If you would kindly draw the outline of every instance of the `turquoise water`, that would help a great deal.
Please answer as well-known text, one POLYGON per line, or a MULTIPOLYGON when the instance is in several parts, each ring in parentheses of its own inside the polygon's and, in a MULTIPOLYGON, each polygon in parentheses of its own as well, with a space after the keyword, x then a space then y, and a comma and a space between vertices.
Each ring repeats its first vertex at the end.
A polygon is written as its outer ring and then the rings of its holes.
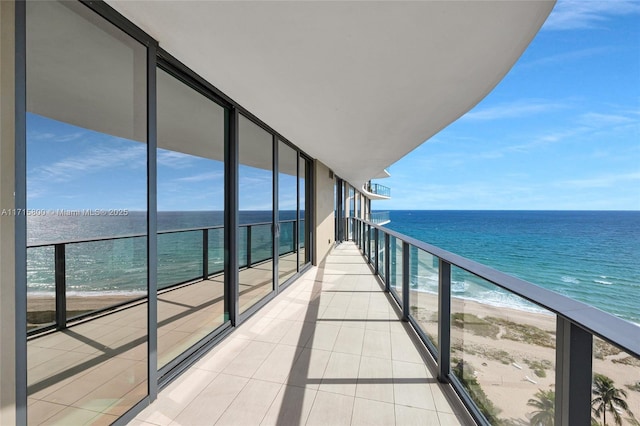
MULTIPOLYGON (((387 227, 420 240, 487 265, 509 274, 586 303, 636 323, 640 323, 640 212, 576 211, 390 211, 391 222, 387 227)), ((467 274, 458 274, 454 271, 452 284, 455 295, 501 306, 511 306, 531 310, 536 308, 491 286, 484 285, 467 274)), ((419 269, 413 271, 412 286, 418 290, 434 291, 437 287, 431 258, 421 256, 419 269)))

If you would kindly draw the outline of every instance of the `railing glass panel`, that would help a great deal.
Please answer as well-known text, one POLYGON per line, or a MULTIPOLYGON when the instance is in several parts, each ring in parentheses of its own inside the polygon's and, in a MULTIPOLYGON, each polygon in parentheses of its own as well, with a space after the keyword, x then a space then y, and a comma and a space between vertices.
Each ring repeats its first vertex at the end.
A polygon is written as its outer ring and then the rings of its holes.
POLYGON ((377 252, 378 260, 378 273, 381 278, 385 279, 385 259, 386 255, 385 244, 385 235, 383 231, 379 231, 378 236, 378 254, 377 252))
POLYGON ((224 270, 224 227, 209 229, 208 232, 208 275, 221 274, 224 270))
POLYGON ((27 329, 30 330, 55 324, 56 320, 55 275, 55 269, 54 246, 47 246, 43 247, 35 247, 27 250, 27 329))
POLYGON ((374 227, 370 227, 368 228, 369 236, 369 246, 370 260, 369 258, 370 263, 375 265, 376 252, 375 247, 376 240, 375 237, 375 229, 374 227))
POLYGON ((289 254, 295 251, 295 241, 294 237, 295 227, 295 221, 280 221, 280 234, 279 251, 279 255, 289 254))
POLYGON ((390 188, 387 187, 376 183, 371 183, 368 187, 369 192, 379 195, 387 197, 390 197, 390 188))
POLYGON ((238 245, 237 249, 238 253, 238 265, 240 268, 244 268, 248 266, 248 252, 247 250, 249 246, 248 241, 248 227, 244 226, 240 226, 238 229, 238 245))
POLYGON ((390 258, 389 287, 393 294, 400 303, 402 302, 402 241, 394 237, 390 237, 390 258))
POLYGON ((410 307, 410 314, 417 323, 426 336, 436 349, 438 348, 438 314, 439 310, 438 303, 438 276, 439 272, 438 265, 438 258, 417 248, 412 246, 410 249, 410 298, 411 302, 410 307))
POLYGON ((66 244, 66 317, 70 319, 92 311, 106 309, 114 305, 128 302, 146 296, 146 262, 146 237, 133 237, 81 243, 66 244), (77 297, 78 293, 82 293, 82 297, 77 297))
MULTIPOLYGON (((485 418, 492 424, 506 424, 512 422, 528 424, 531 418, 540 419, 548 415, 548 403, 547 399, 553 400, 555 374, 556 316, 535 306, 518 296, 502 289, 474 275, 454 266, 452 272, 451 325, 451 370, 485 418)), ((530 424, 549 424, 537 419, 530 424)))
POLYGON ((203 231, 197 231, 179 232, 159 234, 157 239, 158 251, 158 289, 160 290, 178 283, 190 281, 202 277, 203 273, 203 257, 202 253, 203 235, 203 231))
POLYGON ((639 424, 640 414, 640 358, 633 356, 613 345, 595 336, 593 342, 592 411, 592 424, 605 425, 616 425, 631 426, 639 424))
POLYGON ((250 247, 247 252, 250 252, 250 260, 248 263, 251 265, 271 259, 273 250, 272 241, 272 234, 271 232, 272 224, 253 225, 250 226, 251 230, 251 236, 250 247))

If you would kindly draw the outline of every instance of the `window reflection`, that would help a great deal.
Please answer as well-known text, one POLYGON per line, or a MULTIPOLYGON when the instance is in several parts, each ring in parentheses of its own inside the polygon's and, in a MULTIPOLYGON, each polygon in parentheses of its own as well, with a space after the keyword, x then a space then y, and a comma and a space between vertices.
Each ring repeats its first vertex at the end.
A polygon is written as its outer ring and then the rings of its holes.
POLYGON ((78 2, 50 2, 26 3, 27 73, 27 206, 34 214, 27 217, 27 311, 29 335, 27 346, 27 416, 29 424, 64 424, 111 423, 147 395, 147 238, 146 49, 78 2), (43 327, 50 327, 51 333, 39 333, 43 327))

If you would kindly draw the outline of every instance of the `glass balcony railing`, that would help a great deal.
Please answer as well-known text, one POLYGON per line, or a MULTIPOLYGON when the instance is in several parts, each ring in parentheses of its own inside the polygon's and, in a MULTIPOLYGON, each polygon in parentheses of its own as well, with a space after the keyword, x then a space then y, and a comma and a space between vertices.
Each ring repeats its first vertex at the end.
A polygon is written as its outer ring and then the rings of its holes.
POLYGON ((368 214, 368 220, 373 223, 376 224, 385 224, 389 222, 390 220, 390 212, 388 211, 379 211, 377 212, 372 212, 368 214))
POLYGON ((404 319, 410 323, 436 361, 439 381, 451 384, 478 423, 496 425, 528 424, 533 425, 637 425, 640 417, 640 327, 590 306, 441 249, 371 223, 352 218, 354 228, 363 230, 354 234, 357 244, 400 308, 404 319))
MULTIPOLYGON (((27 310, 27 321, 30 335, 54 328, 63 330, 69 322, 110 311, 132 303, 146 300, 147 286, 147 237, 143 234, 38 244, 27 246, 28 303, 27 310), (72 297, 79 294, 87 297, 72 297)), ((157 287, 159 292, 164 292, 185 284, 208 279, 224 272, 224 230, 221 226, 158 231, 157 287)), ((246 268, 270 260, 273 252, 271 223, 241 224, 238 231, 238 256, 240 268, 246 268)), ((296 220, 280 221, 280 242, 278 250, 280 256, 295 252, 295 238, 296 220)))
POLYGON ((366 190, 371 193, 386 197, 391 197, 390 191, 392 191, 388 187, 375 183, 368 183, 366 186, 366 190))

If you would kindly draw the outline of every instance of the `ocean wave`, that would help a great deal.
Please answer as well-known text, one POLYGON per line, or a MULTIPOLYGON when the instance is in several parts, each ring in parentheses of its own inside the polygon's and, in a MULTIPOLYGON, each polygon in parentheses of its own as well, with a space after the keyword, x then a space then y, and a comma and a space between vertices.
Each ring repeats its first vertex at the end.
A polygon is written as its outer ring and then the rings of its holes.
POLYGON ((592 281, 595 283, 596 283, 604 285, 612 285, 613 283, 609 281, 601 280, 596 280, 598 279, 592 281))
MULTIPOLYGON (((466 300, 494 307, 507 308, 518 310, 526 312, 551 314, 549 311, 539 306, 527 301, 516 295, 497 290, 491 290, 478 292, 468 291, 470 287, 469 282, 459 282, 459 289, 466 288, 465 291, 455 292, 454 287, 454 283, 452 283, 452 297, 458 299, 466 300), (467 290, 468 294, 464 294, 467 290)), ((437 289, 435 290, 424 288, 413 288, 412 291, 437 295, 437 289)))
POLYGON ((451 286, 451 292, 454 293, 464 293, 468 291, 469 287, 470 286, 468 282, 464 281, 452 281, 451 286))
POLYGON ((562 276, 561 279, 562 282, 574 284, 579 284, 580 282, 580 280, 574 277, 570 276, 562 276))

